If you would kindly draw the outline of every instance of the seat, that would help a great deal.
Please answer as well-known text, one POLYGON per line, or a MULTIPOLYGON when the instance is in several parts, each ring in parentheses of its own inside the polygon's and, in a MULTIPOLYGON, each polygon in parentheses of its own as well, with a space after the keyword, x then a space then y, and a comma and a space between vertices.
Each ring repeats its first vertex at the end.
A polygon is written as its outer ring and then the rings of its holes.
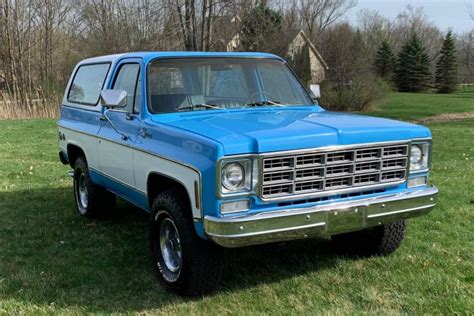
POLYGON ((167 113, 174 112, 181 106, 188 104, 187 99, 187 94, 162 94, 158 95, 151 95, 151 107, 154 113, 167 113))

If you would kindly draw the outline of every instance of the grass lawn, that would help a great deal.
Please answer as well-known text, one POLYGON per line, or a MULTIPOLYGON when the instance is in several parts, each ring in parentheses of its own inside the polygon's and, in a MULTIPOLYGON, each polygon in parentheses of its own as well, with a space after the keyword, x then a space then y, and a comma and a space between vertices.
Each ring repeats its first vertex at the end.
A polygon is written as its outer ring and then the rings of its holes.
POLYGON ((387 99, 380 105, 378 109, 372 112, 373 115, 387 117, 404 120, 416 120, 444 113, 474 112, 474 88, 468 86, 453 94, 418 93, 390 93, 387 99))
MULTIPOLYGON (((68 168, 60 164, 57 157, 57 134, 54 120, 28 120, 24 121, 0 121, 0 313, 72 313, 99 312, 204 314, 251 313, 285 314, 292 313, 348 313, 469 314, 474 312, 474 120, 431 124, 434 140, 432 182, 440 188, 439 205, 430 215, 409 221, 406 238, 399 250, 389 257, 356 259, 337 255, 331 248, 331 242, 306 240, 279 245, 262 246, 228 252, 227 275, 222 290, 211 296, 195 299, 187 299, 169 294, 160 287, 153 272, 149 252, 147 215, 125 203, 120 203, 116 216, 107 220, 91 221, 79 217, 75 212, 70 178, 66 175, 68 168)), ((384 115, 400 118, 415 119, 449 110, 472 111, 474 105, 457 96, 393 94, 382 110, 384 115), (410 98, 417 105, 410 109, 410 98), (429 102, 422 106, 415 101, 429 102)))

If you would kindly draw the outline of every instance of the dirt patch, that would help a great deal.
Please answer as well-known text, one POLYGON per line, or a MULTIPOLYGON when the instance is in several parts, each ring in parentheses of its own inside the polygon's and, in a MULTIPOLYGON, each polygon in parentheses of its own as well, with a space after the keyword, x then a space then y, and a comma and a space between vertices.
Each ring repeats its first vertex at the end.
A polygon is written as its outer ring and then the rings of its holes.
POLYGON ((460 113, 446 113, 433 116, 416 121, 418 123, 427 123, 440 122, 451 121, 469 119, 474 119, 474 112, 462 112, 460 113))

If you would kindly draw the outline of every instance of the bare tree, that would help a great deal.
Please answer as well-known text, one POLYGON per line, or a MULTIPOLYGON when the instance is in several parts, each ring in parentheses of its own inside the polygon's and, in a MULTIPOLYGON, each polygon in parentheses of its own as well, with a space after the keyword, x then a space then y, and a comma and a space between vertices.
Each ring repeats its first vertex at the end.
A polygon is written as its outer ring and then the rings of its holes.
POLYGON ((336 21, 356 5, 357 1, 355 0, 292 0, 300 15, 303 25, 306 30, 309 37, 313 39, 321 34, 325 29, 336 21))
POLYGON ((55 45, 56 34, 64 22, 71 7, 63 0, 44 0, 40 6, 39 4, 35 17, 37 19, 37 23, 40 41, 40 60, 41 58, 39 78, 41 83, 44 88, 45 97, 47 97, 51 91, 51 78, 53 70, 53 59, 54 53, 53 49, 55 45))
POLYGON ((35 45, 34 28, 34 23, 32 19, 37 9, 37 4, 31 0, 19 0, 15 1, 9 0, 3 0, 2 7, 2 40, 4 47, 2 51, 2 59, 5 65, 5 75, 9 90, 15 100, 21 100, 22 104, 26 105, 28 101, 28 96, 33 92, 33 79, 31 70, 33 47, 35 45))
POLYGON ((372 61, 377 51, 384 40, 390 40, 389 36, 392 31, 393 27, 394 27, 390 20, 380 15, 379 11, 367 10, 362 10, 357 14, 358 20, 358 27, 361 32, 362 41, 363 40, 369 54, 369 57, 372 61))
POLYGON ((474 83, 474 30, 464 34, 458 39, 457 44, 457 50, 458 54, 457 58, 459 62, 460 68, 460 81, 464 83, 474 83))

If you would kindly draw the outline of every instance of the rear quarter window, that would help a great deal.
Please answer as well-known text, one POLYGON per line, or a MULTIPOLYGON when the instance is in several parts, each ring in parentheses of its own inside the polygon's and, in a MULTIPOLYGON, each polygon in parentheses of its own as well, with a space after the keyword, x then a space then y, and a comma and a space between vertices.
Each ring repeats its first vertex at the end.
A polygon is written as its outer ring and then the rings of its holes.
POLYGON ((68 92, 68 101, 71 102, 80 104, 93 106, 97 105, 99 98, 102 89, 110 67, 110 63, 102 63, 100 64, 81 65, 77 70, 74 76, 72 83, 68 92))

